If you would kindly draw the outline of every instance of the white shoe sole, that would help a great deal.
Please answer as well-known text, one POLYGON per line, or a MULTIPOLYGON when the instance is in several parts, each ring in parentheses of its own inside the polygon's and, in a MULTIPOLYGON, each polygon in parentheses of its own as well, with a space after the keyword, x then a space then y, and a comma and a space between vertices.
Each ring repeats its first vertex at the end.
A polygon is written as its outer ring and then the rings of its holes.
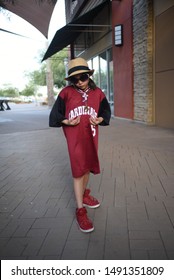
POLYGON ((100 204, 94 205, 96 206, 91 206, 83 203, 83 206, 86 207, 93 209, 97 208, 101 205, 100 204))
POLYGON ((93 231, 94 231, 94 227, 90 229, 86 230, 83 230, 79 225, 76 219, 76 222, 80 231, 82 231, 84 233, 89 233, 93 231))

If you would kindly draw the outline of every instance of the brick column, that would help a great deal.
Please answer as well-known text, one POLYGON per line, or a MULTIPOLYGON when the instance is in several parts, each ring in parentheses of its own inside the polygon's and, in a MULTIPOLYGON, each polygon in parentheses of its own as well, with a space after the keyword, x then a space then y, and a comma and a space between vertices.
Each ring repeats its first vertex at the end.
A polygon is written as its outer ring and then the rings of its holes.
POLYGON ((134 85, 134 119, 145 122, 150 124, 153 123, 153 36, 153 9, 151 0, 133 0, 133 51, 134 85))

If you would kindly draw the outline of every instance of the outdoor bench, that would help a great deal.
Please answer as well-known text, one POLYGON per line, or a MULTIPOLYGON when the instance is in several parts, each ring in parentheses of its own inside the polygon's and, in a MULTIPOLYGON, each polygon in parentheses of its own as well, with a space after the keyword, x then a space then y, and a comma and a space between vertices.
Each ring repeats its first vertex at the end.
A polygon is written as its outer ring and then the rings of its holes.
POLYGON ((8 110, 12 110, 11 109, 8 103, 10 101, 5 99, 0 99, 0 111, 8 110))

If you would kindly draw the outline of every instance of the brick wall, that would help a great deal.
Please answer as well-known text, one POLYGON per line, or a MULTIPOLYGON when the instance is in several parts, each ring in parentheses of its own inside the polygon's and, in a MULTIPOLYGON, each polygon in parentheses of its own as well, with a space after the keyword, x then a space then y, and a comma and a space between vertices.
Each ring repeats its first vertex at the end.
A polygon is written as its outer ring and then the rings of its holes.
POLYGON ((153 36, 153 9, 151 0, 133 0, 133 51, 134 83, 134 119, 148 123, 153 123, 153 59, 153 36))

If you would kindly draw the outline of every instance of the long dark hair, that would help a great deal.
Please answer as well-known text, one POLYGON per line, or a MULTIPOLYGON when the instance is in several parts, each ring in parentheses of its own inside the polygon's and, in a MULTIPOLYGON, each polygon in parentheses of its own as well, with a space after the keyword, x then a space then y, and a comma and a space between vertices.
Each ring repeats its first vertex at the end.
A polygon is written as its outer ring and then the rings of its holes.
POLYGON ((91 89, 95 90, 97 86, 96 85, 94 81, 90 78, 89 79, 89 84, 88 84, 91 89))

